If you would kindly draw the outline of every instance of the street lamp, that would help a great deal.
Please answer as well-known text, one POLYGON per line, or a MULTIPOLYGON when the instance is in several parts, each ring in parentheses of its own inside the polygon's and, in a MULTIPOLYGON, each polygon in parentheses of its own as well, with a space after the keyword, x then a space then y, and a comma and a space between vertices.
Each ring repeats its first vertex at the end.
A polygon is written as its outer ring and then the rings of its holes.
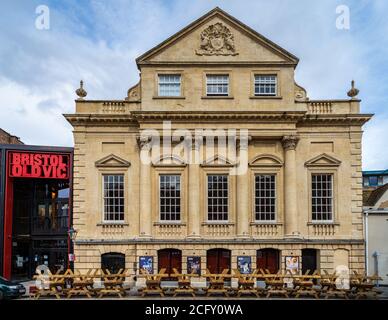
POLYGON ((71 241, 69 241, 68 248, 68 255, 67 264, 68 264, 67 268, 70 269, 70 259, 73 243, 75 241, 78 231, 72 227, 68 230, 68 236, 71 241))
POLYGON ((78 232, 79 231, 75 230, 72 226, 68 231, 69 238, 73 241, 75 240, 78 232))

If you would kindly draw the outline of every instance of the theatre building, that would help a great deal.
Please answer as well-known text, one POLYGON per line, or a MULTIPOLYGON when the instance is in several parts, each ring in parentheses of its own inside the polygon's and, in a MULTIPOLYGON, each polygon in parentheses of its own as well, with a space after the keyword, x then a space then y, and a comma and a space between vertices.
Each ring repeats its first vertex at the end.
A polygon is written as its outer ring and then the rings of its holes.
POLYGON ((46 265, 53 271, 63 268, 67 269, 70 244, 68 233, 70 223, 71 203, 70 198, 71 192, 72 158, 73 148, 66 148, 20 145, 0 144, 0 157, 1 161, 0 180, 0 248, 1 252, 0 263, 1 274, 6 278, 19 279, 28 279, 34 275, 36 266, 41 265, 46 265))
POLYGON ((217 7, 136 59, 140 75, 139 82, 128 90, 127 97, 121 100, 88 100, 83 85, 76 91, 75 113, 64 115, 74 128, 74 227, 78 232, 75 241, 75 268, 125 267, 138 275, 140 266, 156 270, 165 267, 168 273, 174 267, 184 272, 196 269, 203 273, 208 269, 213 272, 240 267, 266 268, 273 272, 288 269, 304 271, 308 269, 333 271, 339 264, 360 272, 364 270, 364 239, 363 235, 361 151, 362 126, 372 115, 360 113, 360 101, 356 97, 358 92, 353 83, 345 100, 310 100, 305 90, 294 81, 294 73, 299 59, 217 7))

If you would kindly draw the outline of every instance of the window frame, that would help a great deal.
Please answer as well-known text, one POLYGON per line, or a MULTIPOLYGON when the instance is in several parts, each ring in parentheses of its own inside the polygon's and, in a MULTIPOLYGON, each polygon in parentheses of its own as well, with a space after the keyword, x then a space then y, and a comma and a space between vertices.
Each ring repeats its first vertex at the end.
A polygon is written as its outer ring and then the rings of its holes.
POLYGON ((159 223, 181 223, 182 221, 182 205, 183 207, 182 198, 182 174, 180 173, 175 173, 172 172, 168 173, 158 173, 158 219, 159 223), (172 219, 166 220, 162 220, 161 217, 161 194, 160 196, 161 190, 161 176, 179 176, 179 180, 180 188, 179 193, 180 191, 180 195, 179 199, 180 203, 179 207, 180 207, 179 215, 180 219, 170 220, 172 219))
POLYGON ((102 172, 101 175, 101 183, 102 193, 101 191, 102 199, 102 222, 105 224, 120 224, 125 223, 126 219, 126 177, 125 173, 109 172, 102 172), (122 215, 123 213, 123 219, 114 220, 110 220, 106 219, 105 204, 105 176, 122 176, 123 178, 122 185, 123 183, 123 210, 122 215))
POLYGON ((221 71, 217 72, 205 72, 204 75, 204 97, 207 98, 226 98, 231 97, 231 76, 230 72, 224 72, 221 71), (208 77, 211 76, 209 77, 214 76, 214 77, 219 76, 226 76, 228 80, 227 85, 227 94, 210 94, 208 91, 208 77))
POLYGON ((282 85, 281 74, 282 74, 280 69, 256 69, 251 71, 250 76, 250 99, 259 99, 257 100, 264 99, 282 99, 282 85), (276 94, 274 95, 255 95, 255 76, 265 76, 267 75, 271 75, 276 76, 276 94))
POLYGON ((206 185, 205 192, 205 204, 206 208, 205 213, 206 215, 205 220, 207 224, 211 224, 220 223, 220 224, 229 223, 231 220, 231 195, 230 197, 231 191, 231 178, 229 173, 223 172, 206 172, 205 175, 205 187, 206 185), (227 188, 228 186, 227 193, 227 219, 218 220, 210 220, 209 217, 209 210, 208 181, 208 177, 211 176, 226 176, 227 178, 227 188))
POLYGON ((178 165, 164 164, 163 163, 156 165, 152 165, 152 174, 151 193, 152 201, 157 204, 152 206, 152 223, 154 227, 165 224, 172 224, 185 225, 187 220, 187 215, 188 199, 187 195, 188 189, 187 180, 188 182, 188 174, 187 170, 186 165, 178 165), (159 202, 160 204, 159 194, 160 190, 159 181, 159 175, 181 175, 181 205, 180 220, 166 221, 168 220, 160 220, 160 209, 159 202))
POLYGON ((308 186, 309 190, 309 217, 308 221, 312 224, 332 224, 336 223, 337 217, 336 218, 337 206, 337 174, 336 170, 330 170, 320 169, 322 170, 316 169, 318 170, 309 170, 309 182, 308 186), (312 200, 312 187, 313 175, 320 175, 318 174, 325 175, 332 175, 332 206, 331 219, 323 220, 313 219, 312 200))
POLYGON ((253 221, 256 223, 276 223, 278 219, 277 220, 278 214, 278 177, 277 173, 254 172, 253 175, 253 196, 252 200, 253 204, 253 213, 254 217, 253 221), (256 204, 256 177, 258 176, 273 176, 274 178, 274 189, 275 193, 274 202, 274 219, 257 219, 256 204))
MULTIPOLYGON (((253 76, 253 95, 256 97, 277 97, 278 95, 278 75, 274 73, 275 74, 259 73, 255 73, 253 76), (265 93, 261 94, 256 92, 256 77, 267 77, 273 76, 271 77, 275 77, 275 90, 274 94, 270 93, 271 94, 265 93)), ((262 85, 268 84, 272 84, 270 83, 265 83, 262 85)))
MULTIPOLYGON (((167 72, 163 72, 161 73, 157 73, 157 97, 166 98, 171 98, 182 97, 182 75, 181 73, 171 72, 172 73, 167 72), (162 95, 161 92, 161 86, 160 88, 161 83, 160 78, 162 76, 179 76, 179 94, 177 95, 162 95)), ((175 83, 169 83, 172 84, 177 84, 175 83)), ((168 83, 163 83, 166 84, 168 83)))

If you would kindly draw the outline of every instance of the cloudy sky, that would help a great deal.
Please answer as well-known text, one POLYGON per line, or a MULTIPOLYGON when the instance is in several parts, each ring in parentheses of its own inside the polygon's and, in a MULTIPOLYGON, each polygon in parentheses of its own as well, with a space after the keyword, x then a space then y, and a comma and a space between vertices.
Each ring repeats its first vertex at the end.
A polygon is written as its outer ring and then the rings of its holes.
POLYGON ((220 7, 300 58, 296 73, 296 81, 306 88, 310 99, 345 98, 353 77, 360 92, 363 113, 374 113, 375 117, 365 127, 363 146, 363 167, 370 170, 388 168, 388 149, 384 143, 388 130, 388 18, 388 1, 382 0, 338 0, 313 1, 273 0, 233 0, 151 1, 143 0, 79 1, 75 0, 53 1, 42 1, 2 0, 0 19, 0 127, 22 139, 25 143, 32 144, 73 146, 71 127, 61 115, 74 112, 74 91, 79 85, 79 80, 83 78, 89 99, 121 99, 125 97, 127 89, 138 81, 138 71, 135 64, 135 58, 216 6, 220 7), (47 5, 50 10, 50 30, 40 30, 35 27, 38 5, 47 5), (350 26, 349 30, 336 28, 336 8, 340 5, 346 5, 350 10, 350 26))

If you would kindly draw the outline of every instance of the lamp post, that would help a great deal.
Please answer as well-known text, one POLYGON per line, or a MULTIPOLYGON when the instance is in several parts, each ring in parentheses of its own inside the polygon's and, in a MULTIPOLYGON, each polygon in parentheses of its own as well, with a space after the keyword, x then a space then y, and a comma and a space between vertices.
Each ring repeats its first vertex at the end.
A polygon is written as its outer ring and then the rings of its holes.
POLYGON ((78 231, 72 227, 68 230, 68 235, 70 240, 71 240, 69 244, 68 257, 68 269, 70 269, 70 254, 72 250, 73 246, 73 242, 75 241, 78 231))

